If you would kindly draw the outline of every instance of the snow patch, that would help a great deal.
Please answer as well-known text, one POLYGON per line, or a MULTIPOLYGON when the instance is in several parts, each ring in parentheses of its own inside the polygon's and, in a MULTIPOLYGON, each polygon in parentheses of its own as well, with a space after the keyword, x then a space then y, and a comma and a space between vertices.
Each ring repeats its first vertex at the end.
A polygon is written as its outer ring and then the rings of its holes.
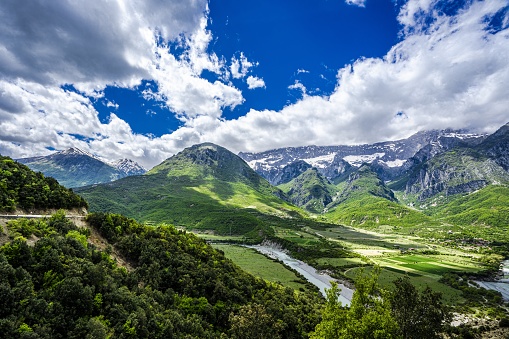
POLYGON ((394 167, 401 167, 405 162, 405 160, 399 159, 395 159, 397 160, 390 161, 386 161, 385 164, 389 167, 393 168, 394 167))
POLYGON ((478 138, 485 136, 483 135, 472 133, 444 133, 443 136, 446 137, 453 138, 457 138, 463 140, 463 139, 478 138))
POLYGON ((301 159, 312 166, 316 168, 325 168, 330 165, 333 161, 336 154, 337 153, 329 153, 329 154, 313 158, 307 158, 301 159))
POLYGON ((58 152, 55 154, 68 155, 83 155, 91 157, 91 158, 98 159, 96 156, 88 152, 87 152, 75 147, 73 147, 66 150, 58 152))
POLYGON ((364 163, 370 163, 379 158, 383 157, 386 153, 373 153, 375 154, 359 155, 354 155, 346 156, 342 159, 344 160, 351 164, 351 165, 359 167, 360 166, 364 163))

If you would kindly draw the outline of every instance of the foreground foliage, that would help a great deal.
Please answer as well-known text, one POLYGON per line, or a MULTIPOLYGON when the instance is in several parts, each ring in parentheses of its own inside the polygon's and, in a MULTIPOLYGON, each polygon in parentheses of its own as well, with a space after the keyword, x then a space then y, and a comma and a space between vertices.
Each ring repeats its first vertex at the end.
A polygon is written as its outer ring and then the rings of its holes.
POLYGON ((318 322, 320 299, 315 295, 302 293, 258 279, 242 271, 230 261, 194 235, 176 230, 173 226, 148 227, 120 215, 92 214, 87 217, 89 224, 109 241, 110 250, 103 252, 87 241, 91 230, 78 228, 60 212, 50 219, 37 222, 11 221, 9 229, 20 236, 0 248, 0 331, 3 337, 18 338, 238 338, 240 333, 245 333, 244 338, 261 338, 255 330, 262 325, 271 338, 305 338, 318 322), (129 261, 128 269, 119 266, 110 258, 109 251, 123 257, 129 261), (32 247, 23 236, 33 239, 36 232, 39 238, 32 247))
POLYGON ((58 209, 63 208, 68 209, 88 207, 86 201, 71 190, 62 186, 54 179, 32 171, 26 166, 16 162, 10 158, 6 157, 0 156, 0 211, 5 211, 10 212, 19 209, 28 211, 34 209, 58 209))
POLYGON ((327 302, 323 311, 322 320, 311 336, 312 339, 365 338, 438 338, 443 329, 444 321, 449 320, 449 313, 446 307, 442 302, 440 293, 436 293, 427 288, 420 294, 407 278, 402 278, 394 281, 396 288, 392 292, 383 289, 376 283, 381 269, 377 268, 368 275, 357 277, 355 284, 356 289, 353 296, 350 308, 344 308, 338 300, 340 290, 335 284, 327 293, 327 302))

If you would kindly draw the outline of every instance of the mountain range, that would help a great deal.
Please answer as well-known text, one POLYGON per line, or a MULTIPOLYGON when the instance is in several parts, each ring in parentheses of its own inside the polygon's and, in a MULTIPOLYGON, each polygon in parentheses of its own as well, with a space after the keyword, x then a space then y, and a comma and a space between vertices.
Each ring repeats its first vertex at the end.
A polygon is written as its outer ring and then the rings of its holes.
POLYGON ((309 213, 321 216, 327 220, 344 224, 366 226, 386 223, 402 225, 428 223, 440 223, 427 210, 435 211, 466 194, 486 191, 486 199, 494 194, 491 187, 496 186, 505 191, 509 182, 509 125, 505 125, 489 136, 450 130, 420 132, 404 140, 390 141, 369 145, 347 146, 315 146, 279 149, 260 153, 241 153, 237 155, 220 146, 208 143, 192 146, 169 158, 146 173, 142 167, 129 160, 107 163, 87 153, 75 148, 44 157, 18 159, 33 169, 55 177, 67 187, 75 187, 87 200, 94 211, 118 212, 146 222, 167 222, 202 229, 213 229, 220 232, 241 234, 271 232, 264 222, 274 216, 288 219, 305 217, 309 213))
POLYGON ((452 130, 448 129, 419 132, 406 139, 369 144, 348 146, 344 145, 336 146, 312 146, 283 148, 257 153, 250 153, 242 152, 238 155, 245 160, 254 170, 265 178, 273 185, 278 185, 288 181, 283 173, 289 170, 285 167, 302 161, 315 168, 329 180, 333 181, 345 173, 351 166, 358 167, 365 163, 370 163, 375 165, 379 168, 380 174, 386 181, 399 175, 401 169, 407 166, 406 162, 424 148, 431 147, 435 154, 460 144, 465 145, 477 145, 485 139, 486 135, 476 134, 461 130, 452 130))
POLYGON ((17 161, 24 164, 35 171, 41 172, 45 175, 57 179, 59 183, 67 187, 71 188, 113 181, 127 176, 144 174, 146 171, 141 165, 129 159, 121 159, 116 161, 110 162, 105 161, 89 153, 76 148, 69 148, 69 149, 51 154, 51 155, 17 159, 17 161))
MULTIPOLYGON (((467 201, 459 202, 467 194, 471 194, 480 206, 485 206, 497 194, 504 192, 509 196, 509 173, 506 168, 509 130, 506 125, 490 136, 442 131, 419 133, 408 139, 408 143, 401 141, 362 146, 308 147, 282 149, 258 154, 239 154, 251 161, 247 163, 223 147, 208 143, 192 146, 173 156, 143 175, 125 178, 110 183, 78 189, 90 204, 92 210, 121 213, 147 222, 166 222, 198 229, 211 229, 223 234, 263 234, 271 231, 275 217, 288 222, 300 220, 308 215, 317 215, 329 222, 365 227, 384 225, 402 226, 439 225, 452 217, 447 204, 461 205, 470 210, 468 218, 456 222, 467 224, 467 219, 476 223, 486 219, 487 210, 483 207, 478 210, 467 201), (356 159, 365 159, 363 163, 352 160, 356 147, 356 159), (270 180, 282 183, 277 186, 271 185, 270 180)), ((490 206, 505 215, 504 196, 490 206)))

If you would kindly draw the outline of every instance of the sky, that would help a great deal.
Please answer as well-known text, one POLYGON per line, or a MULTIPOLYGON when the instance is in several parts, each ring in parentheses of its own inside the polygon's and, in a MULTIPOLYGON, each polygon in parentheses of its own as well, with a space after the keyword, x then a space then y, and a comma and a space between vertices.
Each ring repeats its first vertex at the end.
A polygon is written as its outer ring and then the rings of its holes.
POLYGON ((1 0, 0 5, 0 154, 17 158, 49 154, 74 146, 108 160, 129 158, 149 169, 184 148, 201 142, 213 142, 236 152, 256 152, 291 146, 360 144, 405 138, 421 130, 453 128, 489 134, 509 121, 509 0, 295 0, 291 1, 273 0, 97 0, 91 1, 1 0))

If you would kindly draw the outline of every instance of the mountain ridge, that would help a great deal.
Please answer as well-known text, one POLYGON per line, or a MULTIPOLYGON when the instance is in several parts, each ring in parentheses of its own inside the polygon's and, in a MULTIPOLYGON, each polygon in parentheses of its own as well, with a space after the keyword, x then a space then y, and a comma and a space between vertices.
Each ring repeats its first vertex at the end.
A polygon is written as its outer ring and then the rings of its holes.
POLYGON ((420 150, 427 145, 438 142, 440 138, 460 141, 465 144, 476 145, 486 137, 485 135, 471 133, 465 130, 459 130, 445 129, 419 132, 407 138, 394 141, 385 141, 372 144, 354 145, 320 146, 309 146, 281 148, 258 153, 240 152, 239 156, 245 160, 254 170, 273 184, 277 184, 274 179, 278 177, 284 167, 298 160, 304 161, 317 169, 331 181, 333 181, 344 172, 345 162, 350 166, 359 167, 366 163, 376 162, 389 168, 395 174, 391 174, 385 179, 390 179, 399 174, 398 169, 404 167, 406 161, 412 157, 420 150))
POLYGON ((131 175, 139 175, 147 172, 142 166, 131 160, 127 159, 121 159, 110 163, 90 153, 75 147, 71 148, 45 156, 16 159, 17 161, 26 165, 30 168, 35 171, 41 172, 47 176, 53 177, 59 181, 64 186, 72 188, 116 180, 131 175))

